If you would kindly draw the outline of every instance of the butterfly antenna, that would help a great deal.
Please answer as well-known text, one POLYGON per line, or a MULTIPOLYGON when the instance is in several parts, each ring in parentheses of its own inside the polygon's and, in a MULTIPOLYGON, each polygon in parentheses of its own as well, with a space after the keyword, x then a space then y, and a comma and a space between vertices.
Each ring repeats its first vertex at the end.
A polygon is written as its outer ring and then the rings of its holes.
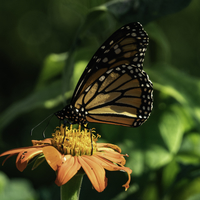
MULTIPOLYGON (((50 117, 52 118, 54 114, 53 112, 52 114, 47 117, 34 127, 31 129, 31 135, 32 137, 33 130, 39 126, 40 125, 46 120, 50 117)), ((43 130, 43 135, 44 137, 44 133, 51 119, 50 119, 44 131, 43 130)))
POLYGON ((45 132, 52 118, 54 113, 52 114, 46 118, 47 119, 49 117, 51 117, 48 122, 43 132, 43 136, 45 139, 45 132))

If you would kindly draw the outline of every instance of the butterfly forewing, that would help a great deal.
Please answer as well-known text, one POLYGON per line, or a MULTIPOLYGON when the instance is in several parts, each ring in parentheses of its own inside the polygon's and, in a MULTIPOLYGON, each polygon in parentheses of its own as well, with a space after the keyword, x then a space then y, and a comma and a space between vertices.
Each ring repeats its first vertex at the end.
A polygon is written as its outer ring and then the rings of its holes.
POLYGON ((145 52, 148 44, 148 37, 141 24, 137 22, 122 27, 109 37, 93 56, 82 75, 77 85, 72 98, 71 103, 62 110, 57 112, 56 116, 60 119, 68 118, 72 123, 78 123, 83 125, 88 122, 94 122, 112 124, 133 127, 139 126, 146 121, 150 114, 153 106, 153 86, 148 76, 143 69, 143 64, 145 52))
POLYGON ((97 51, 92 58, 88 64, 81 77, 77 85, 72 98, 73 103, 75 102, 79 95, 81 95, 88 86, 90 85, 108 70, 123 64, 133 64, 141 69, 143 66, 144 57, 147 45, 148 45, 148 37, 141 24, 137 22, 135 22, 122 27, 110 36, 97 51))

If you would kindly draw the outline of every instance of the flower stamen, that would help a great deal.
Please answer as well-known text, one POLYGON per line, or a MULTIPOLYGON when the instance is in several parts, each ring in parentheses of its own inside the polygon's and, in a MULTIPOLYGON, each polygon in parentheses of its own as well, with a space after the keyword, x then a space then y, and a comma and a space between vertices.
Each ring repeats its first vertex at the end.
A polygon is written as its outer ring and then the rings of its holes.
POLYGON ((82 130, 80 124, 78 129, 73 128, 71 124, 69 130, 68 127, 64 127, 61 125, 62 126, 58 127, 52 135, 53 136, 52 143, 55 148, 59 150, 58 151, 65 155, 79 156, 84 155, 92 155, 93 152, 96 152, 96 142, 100 136, 99 135, 95 136, 93 133, 95 132, 94 129, 90 130, 86 129, 82 130))

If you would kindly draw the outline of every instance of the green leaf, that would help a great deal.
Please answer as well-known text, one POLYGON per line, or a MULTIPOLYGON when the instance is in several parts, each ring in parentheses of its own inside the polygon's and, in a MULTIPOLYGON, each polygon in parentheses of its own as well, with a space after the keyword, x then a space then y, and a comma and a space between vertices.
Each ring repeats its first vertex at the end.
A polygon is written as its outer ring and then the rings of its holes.
POLYGON ((195 194, 188 198, 186 199, 189 200, 199 200, 200 198, 200 193, 196 194, 195 194))
POLYGON ((164 62, 168 63, 170 61, 171 57, 171 51, 168 39, 165 33, 160 26, 155 23, 156 22, 152 22, 145 26, 145 29, 149 36, 150 40, 150 44, 147 50, 147 58, 145 58, 145 60, 148 59, 148 58, 152 61, 152 60, 158 62, 164 62), (148 57, 148 55, 152 57, 148 57))
MULTIPOLYGON (((28 112, 34 109, 34 108, 41 107, 51 108, 56 106, 61 102, 63 101, 63 98, 61 94, 61 81, 56 81, 39 91, 34 92, 34 93, 29 95, 29 96, 22 100, 14 103, 3 112, 1 113, 0 118, 1 123, 0 124, 0 130, 10 123, 18 116, 23 113, 28 112)), ((69 98, 71 96, 71 92, 69 92, 65 94, 65 98, 69 98)))
POLYGON ((45 159, 44 154, 40 154, 39 157, 38 155, 36 159, 35 157, 35 161, 33 165, 32 170, 33 170, 39 166, 44 160, 45 162, 45 159))
MULTIPOLYGON (((10 179, 10 180, 6 177, 4 177, 4 179, 7 178, 6 182, 4 183, 5 185, 0 191, 0 199, 5 200, 25 200, 36 200, 36 193, 31 184, 28 180, 24 179, 10 179)), ((2 178, 2 175, 1 176, 2 178)))
POLYGON ((1 170, 0 175, 0 195, 5 189, 5 187, 9 184, 9 180, 7 176, 6 177, 6 173, 5 175, 1 170))
POLYGON ((168 151, 163 147, 159 145, 150 145, 149 143, 149 147, 148 151, 146 151, 145 155, 145 159, 146 165, 152 169, 156 169, 164 165, 165 165, 170 162, 173 158, 173 154, 170 154, 169 151, 168 151))
POLYGON ((85 5, 84 6, 84 1, 70 0, 69 0, 65 3, 66 2, 62 2, 67 5, 64 5, 68 7, 67 8, 72 10, 77 12, 75 13, 81 17, 79 18, 82 18, 86 16, 89 11, 89 8, 87 8, 87 4, 85 5))
POLYGON ((194 77, 192 77, 176 69, 168 64, 164 63, 158 63, 154 65, 152 69, 148 69, 146 70, 150 77, 154 85, 154 89, 156 89, 163 93, 167 94, 167 95, 172 97, 178 101, 187 111, 193 117, 194 121, 195 123, 196 121, 197 128, 199 128, 200 118, 200 110, 199 106, 200 92, 200 80, 194 77))
POLYGON ((176 178, 176 176, 180 169, 179 165, 178 165, 176 160, 174 158, 170 163, 163 168, 163 175, 162 179, 163 185, 166 190, 172 185, 176 178))
POLYGON ((175 186, 177 187, 175 187, 173 192, 171 192, 171 196, 172 195, 174 200, 190 200, 188 199, 192 200, 191 199, 194 194, 196 196, 198 193, 199 195, 199 189, 200 185, 199 178, 197 178, 193 180, 185 180, 185 182, 181 182, 183 183, 175 186))
POLYGON ((160 120, 159 126, 160 132, 167 147, 169 151, 173 154, 177 153, 178 149, 179 150, 182 139, 183 134, 184 132, 181 120, 180 119, 175 113, 171 112, 165 112, 160 120))
MULTIPOLYGON (((128 153, 129 157, 127 160, 127 166, 131 168, 133 170, 133 174, 137 176, 138 176, 144 173, 146 168, 147 167, 151 169, 157 169, 162 166, 166 165, 168 163, 172 160, 174 155, 167 149, 155 123, 151 117, 151 122, 148 123, 152 125, 150 126, 146 123, 141 127, 137 129, 127 130, 123 127, 122 129, 123 133, 120 137, 121 144, 118 144, 123 151, 124 153, 128 153), (124 140, 121 138, 125 138, 124 140)), ((157 118, 154 120, 158 122, 157 118)), ((116 137, 116 132, 115 135, 116 137)))
POLYGON ((61 54, 51 54, 44 60, 44 64, 37 83, 36 89, 38 89, 45 86, 45 85, 49 84, 50 81, 54 78, 61 74, 63 70, 66 60, 68 57, 68 53, 63 53, 61 54))
POLYGON ((147 0, 143 1, 137 0, 125 0, 127 1, 121 0, 114 0, 107 3, 106 2, 106 6, 109 12, 118 20, 122 23, 124 24, 129 23, 133 21, 139 21, 143 24, 147 23, 156 19, 157 18, 179 11, 187 6, 188 6, 191 1, 192 0, 175 0, 177 1, 171 0, 147 0))
POLYGON ((194 164, 199 164, 200 156, 200 137, 199 133, 191 132, 193 133, 190 133, 185 136, 182 144, 178 155, 177 156, 177 160, 182 163, 189 164, 193 163, 194 164))

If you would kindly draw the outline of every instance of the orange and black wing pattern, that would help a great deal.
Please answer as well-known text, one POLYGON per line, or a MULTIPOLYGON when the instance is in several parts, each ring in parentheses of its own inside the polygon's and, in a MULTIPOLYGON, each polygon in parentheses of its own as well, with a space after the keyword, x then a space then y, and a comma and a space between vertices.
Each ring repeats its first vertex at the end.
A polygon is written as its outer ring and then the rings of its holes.
POLYGON ((56 113, 56 116, 60 119, 67 119, 73 123, 84 124, 89 122, 93 122, 135 127, 139 126, 148 119, 153 107, 153 85, 145 71, 143 69, 143 63, 146 50, 148 43, 148 36, 140 23, 136 22, 122 27, 109 37, 97 51, 87 66, 80 79, 77 85, 72 98, 71 104, 56 113))

